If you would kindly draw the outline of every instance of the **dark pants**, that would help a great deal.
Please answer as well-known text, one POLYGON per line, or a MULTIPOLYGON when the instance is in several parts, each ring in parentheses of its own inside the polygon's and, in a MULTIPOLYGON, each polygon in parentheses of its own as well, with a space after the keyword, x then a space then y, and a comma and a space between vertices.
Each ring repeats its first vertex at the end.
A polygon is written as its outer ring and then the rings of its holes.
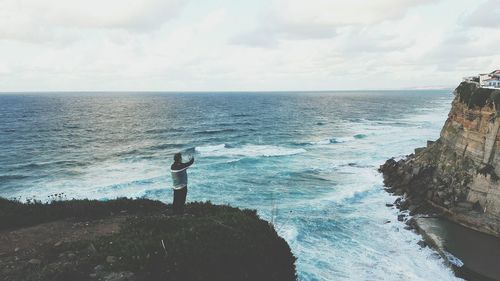
POLYGON ((179 214, 183 213, 183 211, 186 199, 187 193, 187 187, 185 187, 178 190, 174 190, 173 209, 174 213, 179 214))

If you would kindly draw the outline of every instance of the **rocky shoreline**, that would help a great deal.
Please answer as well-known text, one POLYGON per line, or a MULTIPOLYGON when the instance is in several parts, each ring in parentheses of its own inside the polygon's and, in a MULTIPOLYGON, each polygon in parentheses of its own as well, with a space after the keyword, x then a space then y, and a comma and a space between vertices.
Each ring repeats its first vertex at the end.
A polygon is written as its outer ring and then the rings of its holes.
POLYGON ((386 191, 399 196, 393 204, 387 204, 388 208, 394 206, 400 210, 398 220, 407 223, 407 230, 414 230, 422 236, 423 240, 418 244, 422 247, 430 246, 439 253, 445 263, 452 268, 457 276, 466 280, 481 281, 500 281, 500 271, 496 264, 490 262, 500 260, 500 240, 498 236, 499 221, 493 218, 483 217, 481 210, 475 210, 473 205, 461 206, 450 210, 435 203, 426 197, 427 192, 423 192, 426 182, 431 178, 424 169, 419 179, 415 179, 414 184, 419 187, 420 192, 409 192, 410 188, 407 174, 398 169, 404 160, 396 161, 390 158, 380 169, 385 179, 386 191), (476 248, 456 252, 456 248, 461 249, 471 244, 483 244, 483 254, 476 248), (450 235, 455 238, 453 242, 454 247, 450 247, 447 242, 450 235), (475 264, 481 264, 484 266, 470 266, 471 261, 475 264))
MULTIPOLYGON (((391 158, 378 170, 383 173, 385 186, 387 191, 401 197, 394 203, 401 211, 408 210, 411 215, 422 214, 439 216, 450 220, 469 228, 495 236, 500 238, 500 219, 494 215, 486 213, 479 202, 471 202, 466 200, 466 195, 460 192, 461 184, 466 184, 467 180, 462 177, 469 177, 466 171, 460 171, 462 163, 458 166, 452 166, 447 168, 453 172, 447 177, 442 175, 433 163, 435 156, 441 153, 442 145, 440 140, 430 143, 426 148, 416 149, 416 153, 409 155, 404 159, 396 160, 391 158), (442 183, 450 178, 450 183, 442 183), (453 183, 462 179, 460 183, 453 183)), ((491 177, 482 175, 478 171, 479 177, 491 177)), ((468 159, 462 161, 467 163, 468 159)))
MULTIPOLYGON (((447 248, 438 242, 446 231, 433 232, 440 224, 429 227, 426 218, 440 218, 467 228, 456 233, 464 233, 471 230, 490 235, 492 246, 498 247, 500 239, 500 181, 498 176, 500 172, 500 120, 497 116, 500 108, 500 91, 480 88, 474 83, 463 82, 454 92, 455 96, 448 118, 437 141, 428 141, 426 147, 418 148, 411 154, 401 159, 388 159, 379 169, 384 178, 384 183, 388 192, 401 196, 393 203, 402 211, 398 219, 405 222, 422 234, 428 244, 434 247, 445 259, 449 259, 447 248)), ((458 276, 463 276, 469 280, 500 280, 500 274, 492 267, 471 269, 468 264, 458 266, 451 262, 458 276)), ((468 238, 454 243, 459 245, 471 243, 468 238)), ((500 250, 494 258, 500 261, 500 250)), ((477 237, 475 233, 467 235, 477 237)), ((470 255, 464 260, 471 260, 470 255)), ((468 255, 466 250, 463 255, 468 255)), ((478 240, 474 243, 482 243, 478 240)), ((481 259, 476 256, 475 260, 481 259)))

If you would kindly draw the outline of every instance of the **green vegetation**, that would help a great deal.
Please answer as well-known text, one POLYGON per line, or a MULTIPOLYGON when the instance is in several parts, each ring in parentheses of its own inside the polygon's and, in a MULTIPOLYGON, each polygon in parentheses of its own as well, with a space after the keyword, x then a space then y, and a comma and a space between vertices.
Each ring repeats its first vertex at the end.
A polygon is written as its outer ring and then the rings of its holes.
POLYGON ((136 199, 134 200, 123 198, 108 201, 88 200, 54 201, 47 203, 31 200, 26 203, 0 198, 0 230, 19 227, 29 226, 41 223, 46 222, 69 218, 81 220, 89 220, 101 218, 115 214, 125 210, 129 213, 140 214, 146 214, 165 210, 166 205, 160 202, 146 199, 136 199))
POLYGON ((295 259, 288 245, 266 221, 260 219, 255 210, 242 210, 228 206, 219 206, 208 203, 193 203, 187 204, 184 215, 171 215, 170 206, 157 201, 122 199, 108 201, 78 200, 44 203, 37 202, 23 203, 1 199, 0 204, 0 220, 3 228, 14 228, 62 219, 79 220, 86 220, 98 218, 113 218, 114 214, 127 214, 127 218, 121 225, 118 233, 93 239, 86 238, 65 243, 56 247, 53 242, 41 246, 25 260, 33 256, 42 261, 40 265, 30 265, 26 262, 13 261, 8 265, 12 268, 3 276, 0 269, 0 279, 13 280, 52 280, 56 281, 69 280, 75 281, 86 280, 115 280, 108 275, 123 272, 132 274, 131 279, 115 279, 119 280, 186 280, 296 280, 295 259))
POLYGON ((468 104, 471 96, 473 93, 477 88, 477 86, 476 85, 472 83, 462 82, 455 90, 455 91, 458 95, 459 99, 462 103, 468 104))
POLYGON ((460 101, 465 104, 470 108, 479 107, 483 107, 490 102, 494 103, 497 111, 500 111, 500 91, 491 89, 479 88, 476 84, 464 82, 462 82, 455 90, 458 95, 460 101))
POLYGON ((242 211, 226 206, 217 207, 207 203, 197 203, 189 206, 187 215, 181 217, 177 216, 167 217, 150 217, 131 220, 119 234, 101 239, 96 244, 96 248, 106 254, 100 256, 110 255, 122 257, 114 266, 119 269, 134 269, 145 273, 146 280, 289 280, 295 280, 294 258, 286 242, 281 238, 267 222, 259 219, 255 211, 246 210, 242 211))

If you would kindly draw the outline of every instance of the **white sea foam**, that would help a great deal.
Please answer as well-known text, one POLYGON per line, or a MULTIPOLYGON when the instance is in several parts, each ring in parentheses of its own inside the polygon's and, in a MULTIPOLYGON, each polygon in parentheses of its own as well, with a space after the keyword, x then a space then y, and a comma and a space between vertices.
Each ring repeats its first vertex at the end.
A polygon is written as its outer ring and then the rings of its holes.
POLYGON ((444 254, 449 262, 454 265, 458 267, 462 267, 464 264, 461 260, 450 253, 445 251, 444 250, 444 254))
POLYGON ((194 149, 203 156, 210 157, 267 157, 284 156, 297 154, 306 152, 306 150, 301 148, 297 149, 270 145, 256 145, 250 144, 239 147, 227 147, 223 144, 218 145, 214 145, 197 147, 194 149))
POLYGON ((144 160, 136 162, 105 162, 90 167, 82 168, 78 175, 70 177, 59 177, 51 179, 35 185, 31 188, 20 191, 13 197, 20 197, 21 199, 32 198, 36 195, 36 199, 44 201, 52 194, 64 192, 64 199, 80 198, 99 199, 107 199, 119 197, 140 197, 143 193, 145 188, 165 188, 167 183, 166 172, 169 167, 167 162, 151 163, 153 162, 144 160))
POLYGON ((365 137, 367 137, 363 134, 358 134, 348 137, 338 137, 326 139, 316 140, 318 141, 312 141, 308 142, 308 144, 315 145, 324 145, 337 144, 349 142, 357 139, 361 139, 365 137))
POLYGON ((225 148, 225 144, 220 144, 218 145, 210 145, 197 147, 194 149, 198 152, 203 153, 211 153, 211 152, 223 150, 225 148))
POLYGON ((308 144, 317 145, 327 145, 331 143, 330 140, 331 139, 327 139, 325 140, 313 141, 308 144))

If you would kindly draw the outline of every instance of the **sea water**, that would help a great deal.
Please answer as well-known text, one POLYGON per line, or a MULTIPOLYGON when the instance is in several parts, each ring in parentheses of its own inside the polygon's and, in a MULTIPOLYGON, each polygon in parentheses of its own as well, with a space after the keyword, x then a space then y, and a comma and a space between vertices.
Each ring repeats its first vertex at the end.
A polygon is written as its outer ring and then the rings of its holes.
POLYGON ((109 199, 119 197, 145 197, 171 203, 172 195, 169 167, 174 153, 180 151, 186 156, 193 155, 196 160, 189 172, 188 201, 207 201, 239 207, 257 209, 260 216, 273 224, 281 236, 285 238, 297 259, 297 269, 300 280, 455 280, 453 273, 432 250, 416 245, 422 237, 404 228, 404 223, 397 221, 397 210, 385 206, 397 199, 384 191, 382 178, 376 169, 389 157, 401 157, 437 138, 448 113, 453 96, 450 90, 430 91, 392 91, 288 93, 40 93, 0 95, 0 196, 23 200, 30 198, 46 201, 57 197, 65 199, 78 198, 109 199))

